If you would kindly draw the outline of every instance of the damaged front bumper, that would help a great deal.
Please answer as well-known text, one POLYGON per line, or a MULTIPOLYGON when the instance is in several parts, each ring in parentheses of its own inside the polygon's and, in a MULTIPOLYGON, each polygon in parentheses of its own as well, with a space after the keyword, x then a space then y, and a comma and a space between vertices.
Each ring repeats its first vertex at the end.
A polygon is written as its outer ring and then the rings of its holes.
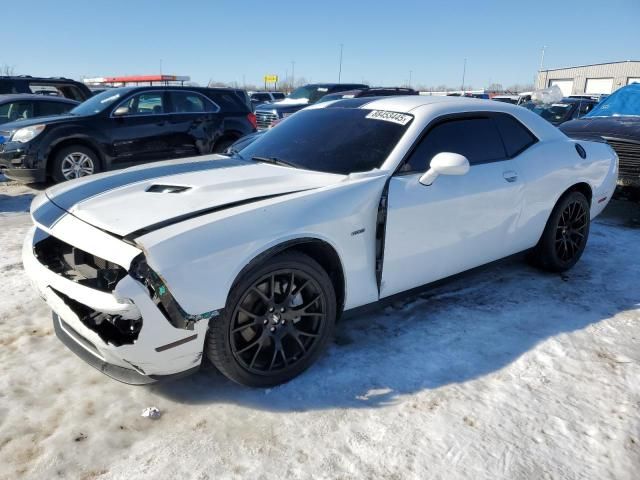
POLYGON ((129 266, 125 259, 132 259, 140 251, 94 228, 68 214, 50 230, 44 232, 41 225, 30 230, 25 240, 22 254, 25 271, 40 294, 52 309, 54 314, 54 328, 58 337, 75 353, 93 366, 109 376, 123 382, 133 384, 148 384, 166 377, 182 376, 198 369, 201 363, 208 322, 218 312, 210 312, 209 316, 190 323, 188 328, 177 328, 167 317, 159 301, 145 285, 128 274, 120 276, 112 289, 76 278, 66 270, 56 267, 35 248, 42 238, 54 236, 68 242, 74 241, 74 255, 78 256, 75 247, 85 255, 90 252, 97 256, 101 243, 119 243, 124 247, 117 252, 106 249, 112 256, 106 261, 96 258, 111 267, 115 264, 129 266))

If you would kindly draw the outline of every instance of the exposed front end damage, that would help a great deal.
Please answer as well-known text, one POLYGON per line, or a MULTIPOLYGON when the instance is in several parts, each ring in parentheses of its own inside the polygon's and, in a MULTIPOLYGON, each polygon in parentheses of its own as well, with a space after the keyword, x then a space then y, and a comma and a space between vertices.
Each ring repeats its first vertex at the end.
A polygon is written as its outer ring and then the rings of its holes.
POLYGON ((140 250, 90 226, 70 215, 65 215, 54 225, 44 226, 38 224, 29 231, 23 247, 23 261, 26 272, 39 292, 54 312, 54 329, 58 337, 73 351, 90 364, 109 376, 126 383, 137 384, 152 383, 164 377, 172 377, 199 368, 209 320, 217 315, 217 310, 200 315, 189 315, 180 307, 158 275, 147 266, 140 250), (103 248, 105 242, 114 245, 114 240, 122 245, 120 251, 103 248), (101 258, 96 252, 110 252, 111 258, 101 258))

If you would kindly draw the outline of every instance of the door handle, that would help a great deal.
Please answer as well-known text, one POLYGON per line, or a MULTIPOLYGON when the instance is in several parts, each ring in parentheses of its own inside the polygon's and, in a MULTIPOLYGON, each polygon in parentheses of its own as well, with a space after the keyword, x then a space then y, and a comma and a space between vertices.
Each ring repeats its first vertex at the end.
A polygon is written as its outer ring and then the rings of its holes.
POLYGON ((512 183, 516 181, 518 177, 517 172, 510 170, 511 171, 507 171, 503 172, 503 178, 508 182, 512 183))

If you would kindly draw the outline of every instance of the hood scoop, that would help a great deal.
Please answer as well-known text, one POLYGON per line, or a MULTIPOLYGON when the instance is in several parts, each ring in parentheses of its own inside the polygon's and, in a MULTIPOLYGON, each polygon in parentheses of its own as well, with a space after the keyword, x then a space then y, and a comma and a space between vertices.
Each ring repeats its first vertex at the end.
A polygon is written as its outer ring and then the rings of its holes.
POLYGON ((176 185, 170 185, 154 184, 150 186, 144 191, 152 193, 182 193, 191 189, 192 187, 176 185))

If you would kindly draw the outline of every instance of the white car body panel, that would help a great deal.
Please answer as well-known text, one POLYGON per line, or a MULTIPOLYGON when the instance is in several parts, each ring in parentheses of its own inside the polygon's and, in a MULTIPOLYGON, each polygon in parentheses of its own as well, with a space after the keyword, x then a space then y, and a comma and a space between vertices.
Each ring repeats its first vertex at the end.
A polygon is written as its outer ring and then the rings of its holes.
MULTIPOLYGON (((550 213, 560 196, 575 184, 586 183, 592 191, 591 218, 602 212, 613 192, 617 177, 617 156, 605 143, 579 142, 587 153, 585 160, 577 154, 576 143, 533 112, 505 103, 463 98, 410 96, 377 98, 359 108, 412 114, 414 119, 379 169, 344 176, 251 162, 242 164, 217 156, 182 159, 93 176, 53 187, 34 201, 31 212, 38 229, 73 246, 130 270, 135 259, 143 256, 185 313, 198 319, 207 312, 206 320, 196 320, 192 330, 174 327, 150 297, 146 288, 131 276, 125 276, 110 293, 79 285, 48 270, 34 255, 34 231, 26 238, 23 253, 25 269, 42 295, 65 322, 95 346, 104 362, 135 369, 145 375, 165 375, 184 371, 200 363, 208 323, 225 306, 230 290, 241 271, 260 255, 289 242, 313 240, 324 242, 338 254, 344 277, 344 310, 349 310, 532 247, 538 242, 550 213), (458 176, 441 175, 428 187, 417 182, 422 173, 394 174, 427 126, 441 116, 469 112, 506 112, 527 126, 539 141, 512 159, 472 166, 467 174, 458 176), (105 342, 83 324, 55 291, 97 311, 143 317, 143 327, 135 344, 116 347, 105 342), (383 257, 375 246, 380 201, 386 191, 387 202, 383 257), (189 187, 181 193, 153 193, 145 191, 154 184, 189 187), (382 278, 379 285, 375 265, 382 260, 382 278), (158 353, 157 348, 174 342, 180 345, 158 353)), ((308 108, 329 108, 336 102, 326 102, 308 108)))

